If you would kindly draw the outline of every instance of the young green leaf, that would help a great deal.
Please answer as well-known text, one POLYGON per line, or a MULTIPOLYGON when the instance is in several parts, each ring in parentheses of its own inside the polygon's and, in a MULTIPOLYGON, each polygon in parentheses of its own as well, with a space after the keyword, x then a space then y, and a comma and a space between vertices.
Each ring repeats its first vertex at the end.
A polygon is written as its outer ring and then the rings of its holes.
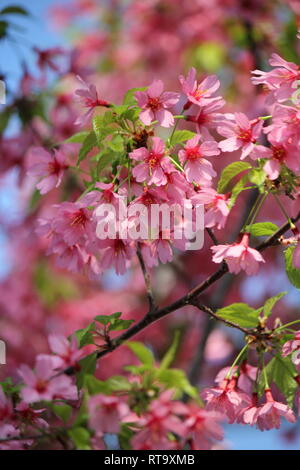
POLYGON ((80 427, 76 427, 76 428, 69 430, 68 433, 71 438, 73 441, 77 450, 89 450, 91 449, 90 440, 90 435, 86 428, 80 427))
POLYGON ((64 141, 66 143, 83 143, 83 142, 89 134, 90 133, 86 131, 82 131, 75 134, 64 141))
POLYGON ((257 326, 259 322, 259 315, 262 311, 263 307, 256 309, 251 308, 250 306, 244 303, 234 303, 228 306, 217 310, 216 313, 219 317, 223 318, 245 328, 253 328, 257 326))
POLYGON ((138 358, 143 364, 152 366, 152 364, 153 366, 155 361, 154 358, 153 353, 141 343, 139 342, 129 342, 125 344, 131 349, 131 350, 138 358))
POLYGON ((250 164, 246 162, 241 161, 237 161, 230 164, 224 168, 221 174, 218 184, 217 191, 220 193, 224 193, 231 180, 237 175, 242 172, 251 168, 252 168, 250 164))
POLYGON ((85 159, 87 155, 97 144, 96 136, 94 132, 92 130, 85 138, 80 149, 77 164, 78 166, 81 162, 81 161, 85 159))
POLYGON ((170 348, 169 348, 161 361, 159 369, 161 370, 166 369, 171 365, 175 358, 178 348, 180 340, 180 331, 178 330, 176 331, 175 332, 174 337, 171 345, 170 348))
POLYGON ((276 224, 269 222, 264 222, 260 223, 256 223, 251 226, 246 226, 245 231, 250 233, 254 236, 270 236, 274 234, 279 228, 276 224))
POLYGON ((265 317, 269 317, 270 316, 275 305, 281 298, 287 294, 286 290, 285 292, 282 292, 266 300, 263 307, 263 314, 265 317))
MULTIPOLYGON (((284 358, 280 355, 275 355, 277 356, 272 358, 265 368, 269 384, 270 385, 274 383, 284 395, 286 399, 289 406, 293 406, 294 397, 298 386, 294 378, 297 374, 294 366, 291 361, 288 357, 284 358)), ((260 394, 262 394, 264 390, 265 386, 264 379, 264 375, 265 374, 261 373, 259 384, 260 394)))
POLYGON ((186 141, 194 137, 195 135, 195 133, 191 131, 187 130, 178 130, 177 132, 176 130, 170 140, 170 146, 174 147, 174 146, 178 144, 186 141))
POLYGON ((296 288, 300 289, 300 270, 294 267, 293 262, 293 254, 295 247, 290 247, 285 250, 284 254, 285 260, 285 266, 287 275, 289 280, 296 288))

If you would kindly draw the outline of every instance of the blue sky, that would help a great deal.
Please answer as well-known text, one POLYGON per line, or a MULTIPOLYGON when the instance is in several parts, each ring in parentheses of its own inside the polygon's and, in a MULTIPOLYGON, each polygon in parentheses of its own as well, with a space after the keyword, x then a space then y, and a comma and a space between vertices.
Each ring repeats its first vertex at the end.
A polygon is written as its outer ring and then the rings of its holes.
MULTIPOLYGON (((64 45, 64 39, 59 35, 57 31, 54 31, 46 20, 47 9, 54 4, 67 4, 70 0, 43 0, 39 1, 17 0, 13 2, 9 0, 1 0, 1 8, 13 4, 26 7, 32 14, 32 18, 14 17, 15 23, 26 28, 24 35, 23 45, 17 48, 10 45, 1 43, 1 55, 0 72, 7 74, 7 84, 15 90, 21 73, 20 64, 20 58, 24 59, 33 72, 35 68, 34 56, 30 49, 31 45, 37 45, 41 48, 45 48, 58 45, 64 45)), ((226 428, 226 440, 230 448, 237 449, 299 449, 299 441, 295 444, 290 445, 280 437, 280 432, 276 431, 272 431, 261 433, 249 427, 238 425, 228 425, 226 428)), ((5 234, 0 232, 0 244, 2 248, 0 251, 0 278, 4 273, 8 266, 5 251, 5 234)), ((7 210, 11 205, 13 194, 8 191, 0 193, 0 210, 7 210)), ((255 296, 255 290, 259 284, 253 277, 245 291, 246 294, 250 292, 255 296)), ((292 294, 292 298, 299 306, 299 292, 293 289, 292 294)), ((289 429, 290 425, 286 425, 283 429, 289 429)), ((279 290, 283 290, 287 287, 285 285, 279 290)), ((23 37, 19 34, 15 36, 20 38, 23 37)), ((285 282, 285 280, 280 280, 280 284, 285 282)))

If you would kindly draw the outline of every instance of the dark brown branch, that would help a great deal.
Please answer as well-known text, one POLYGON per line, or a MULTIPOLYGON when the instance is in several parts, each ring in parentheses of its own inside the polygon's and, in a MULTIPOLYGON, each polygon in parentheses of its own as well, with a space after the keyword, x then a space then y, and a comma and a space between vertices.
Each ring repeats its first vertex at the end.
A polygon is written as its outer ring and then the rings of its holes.
POLYGON ((141 251, 140 246, 138 243, 137 252, 137 256, 140 264, 144 279, 146 288, 149 306, 149 311, 153 311, 156 309, 155 304, 155 302, 153 294, 151 285, 151 281, 149 273, 146 268, 144 260, 141 251))

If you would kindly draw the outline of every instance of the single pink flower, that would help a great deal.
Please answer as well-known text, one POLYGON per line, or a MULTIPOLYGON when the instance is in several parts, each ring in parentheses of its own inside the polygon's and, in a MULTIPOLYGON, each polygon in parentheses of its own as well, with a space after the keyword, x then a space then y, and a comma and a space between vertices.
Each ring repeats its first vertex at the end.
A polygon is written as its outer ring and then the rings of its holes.
POLYGON ((232 273, 238 274, 243 269, 248 275, 252 275, 256 274, 259 268, 259 263, 264 263, 265 261, 260 253, 256 250, 250 247, 249 246, 249 234, 244 233, 240 242, 229 245, 220 245, 212 246, 211 249, 214 254, 212 260, 216 263, 221 263, 225 259, 228 265, 229 271, 232 273))
POLYGON ((194 115, 187 115, 186 120, 190 122, 194 122, 196 124, 197 132, 209 136, 209 129, 215 129, 219 124, 223 122, 223 114, 216 112, 220 109, 225 105, 225 101, 221 98, 217 97, 208 102, 206 105, 196 108, 197 113, 194 115))
POLYGON ((122 420, 131 413, 126 403, 123 402, 119 397, 103 395, 99 394, 100 395, 95 395, 89 398, 88 404, 89 422, 90 427, 95 431, 99 437, 105 433, 111 433, 115 434, 119 433, 122 420))
POLYGON ((49 345, 52 353, 53 353, 60 359, 61 363, 61 368, 64 369, 68 367, 78 367, 78 361, 83 357, 85 353, 82 349, 78 349, 78 342, 76 336, 73 335, 70 342, 62 335, 54 334, 50 334, 48 338, 49 345))
POLYGON ((132 241, 125 239, 117 238, 115 239, 109 239, 101 240, 100 245, 103 249, 101 255, 100 264, 102 269, 106 269, 114 267, 117 274, 120 275, 124 274, 128 266, 128 263, 135 253, 132 241))
POLYGON ((277 179, 281 171, 282 165, 285 165, 295 173, 298 174, 300 170, 300 161, 299 154, 297 146, 288 142, 283 142, 283 143, 274 141, 270 135, 267 139, 270 141, 271 147, 270 148, 259 145, 255 146, 251 154, 251 158, 255 159, 259 158, 263 158, 268 159, 263 168, 266 173, 271 180, 277 179))
POLYGON ((62 399, 71 400, 78 400, 78 395, 76 386, 72 384, 71 378, 63 374, 54 377, 57 372, 55 369, 56 363, 51 356, 42 355, 37 357, 36 364, 34 373, 27 365, 20 365, 19 373, 25 384, 21 391, 22 399, 27 403, 32 403, 44 400, 62 399))
POLYGON ((255 70, 252 72, 254 76, 252 80, 255 85, 262 84, 268 88, 270 92, 268 103, 272 103, 276 100, 280 102, 285 101, 290 98, 297 88, 297 82, 300 78, 300 71, 299 66, 291 62, 287 62, 277 54, 273 53, 269 61, 270 65, 276 68, 268 72, 264 72, 259 70, 255 70))
POLYGON ((167 390, 161 394, 158 398, 151 403, 147 412, 136 421, 136 424, 142 426, 142 430, 137 433, 131 441, 134 450, 171 449, 176 447, 176 442, 172 441, 168 439, 168 433, 174 433, 182 438, 186 435, 187 429, 185 424, 180 418, 188 413, 187 407, 179 401, 172 401, 173 390, 167 390))
POLYGON ((75 203, 69 202, 64 202, 56 206, 57 213, 52 220, 52 229, 61 236, 66 243, 71 246, 78 243, 82 243, 86 240, 93 237, 93 227, 91 215, 91 211, 85 208, 85 204, 80 201, 75 203))
POLYGON ((188 406, 188 414, 185 418, 185 424, 187 428, 187 438, 192 450, 210 450, 215 440, 222 440, 224 436, 224 432, 219 423, 223 416, 215 412, 200 408, 194 404, 188 406))
POLYGON ((270 389, 266 389, 265 392, 266 399, 266 403, 260 406, 256 414, 256 422, 257 426, 261 431, 273 429, 274 428, 279 429, 281 422, 281 417, 285 417, 287 421, 292 423, 296 422, 296 418, 292 410, 285 404, 274 400, 270 389))
POLYGON ((65 171, 68 167, 66 157, 62 151, 54 150, 54 155, 40 147, 34 147, 30 152, 27 174, 30 176, 38 177, 42 180, 37 184, 37 189, 39 189, 41 194, 45 194, 54 188, 60 185, 65 171))
POLYGON ((187 96, 188 102, 186 108, 192 103, 201 107, 207 104, 216 99, 216 98, 211 96, 220 88, 220 83, 218 79, 215 75, 209 76, 203 80, 200 84, 197 83, 196 76, 196 70, 193 66, 189 71, 187 77, 179 76, 179 80, 182 86, 183 93, 187 96))
POLYGON ((80 97, 80 101, 87 110, 85 114, 77 118, 74 124, 80 125, 84 125, 88 124, 93 114, 96 107, 106 107, 106 108, 111 106, 107 101, 100 99, 95 85, 86 83, 80 76, 76 76, 83 86, 83 88, 77 89, 74 93, 80 97))
POLYGON ((261 133, 263 125, 263 120, 257 119, 250 121, 246 115, 242 113, 234 113, 234 115, 223 115, 228 119, 224 119, 223 123, 218 126, 217 129, 218 133, 227 138, 219 143, 219 148, 224 152, 231 152, 242 148, 241 159, 246 158, 254 148, 254 145, 261 133))
POLYGON ((218 144, 214 141, 206 141, 200 144, 201 135, 195 135, 192 139, 188 140, 184 148, 178 152, 179 159, 184 168, 187 180, 190 182, 195 182, 205 186, 210 186, 212 178, 217 175, 216 174, 211 163, 203 157, 208 156, 220 155, 218 144))
POLYGON ((204 389, 201 394, 201 397, 207 402, 206 407, 206 411, 214 411, 226 416, 228 419, 229 423, 233 423, 236 419, 241 409, 246 406, 250 402, 250 398, 245 393, 240 391, 236 386, 236 378, 230 379, 225 379, 219 387, 211 388, 204 389))
POLYGON ((191 201, 195 204, 203 204, 206 210, 205 215, 205 227, 209 228, 216 227, 220 229, 224 227, 228 216, 230 211, 227 203, 228 195, 222 194, 217 193, 213 188, 203 188, 191 197, 191 201))
POLYGON ((152 140, 150 149, 143 147, 136 149, 128 155, 134 160, 143 162, 133 168, 132 172, 133 176, 137 182, 142 182, 146 181, 148 185, 154 184, 157 186, 166 185, 168 180, 166 173, 167 171, 171 172, 173 167, 168 157, 166 157, 166 151, 164 143, 159 137, 153 137, 152 140))
POLYGON ((157 120, 162 127, 170 127, 174 125, 174 119, 173 114, 168 110, 171 108, 179 101, 179 94, 171 92, 164 92, 164 86, 162 80, 154 80, 148 88, 147 91, 138 91, 134 94, 137 100, 138 106, 142 108, 140 115, 140 120, 146 125, 150 125, 153 121, 157 120))
POLYGON ((27 424, 46 429, 50 426, 49 425, 44 419, 40 417, 40 414, 44 412, 46 410, 44 409, 35 409, 29 406, 27 402, 22 401, 16 405, 16 411, 21 420, 27 424))

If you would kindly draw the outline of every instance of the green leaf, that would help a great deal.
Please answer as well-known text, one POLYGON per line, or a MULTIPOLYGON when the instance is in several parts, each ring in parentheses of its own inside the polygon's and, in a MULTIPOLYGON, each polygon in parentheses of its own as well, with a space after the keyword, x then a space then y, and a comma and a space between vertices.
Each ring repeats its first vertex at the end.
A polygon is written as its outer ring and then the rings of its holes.
POLYGON ((51 408, 52 410, 55 414, 57 416, 65 423, 68 421, 72 413, 72 408, 70 405, 64 404, 52 404, 51 408))
POLYGON ((95 133, 92 130, 86 137, 83 142, 81 148, 79 152, 79 156, 78 158, 77 165, 79 165, 81 161, 85 159, 88 153, 97 145, 97 141, 95 133))
POLYGON ((115 152, 123 152, 124 150, 124 141, 120 134, 114 137, 113 138, 108 144, 108 147, 114 151, 115 152))
POLYGON ((180 369, 166 369, 158 372, 157 379, 164 385, 168 388, 172 388, 181 393, 179 394, 185 393, 190 396, 194 398, 198 398, 198 390, 190 384, 188 380, 184 371, 180 369))
POLYGON ((218 184, 217 191, 220 193, 224 193, 228 185, 233 178, 240 173, 251 168, 252 168, 250 164, 246 162, 241 161, 237 161, 230 164, 224 168, 221 174, 218 184))
POLYGON ((70 137, 63 142, 67 143, 83 143, 83 142, 89 134, 90 133, 86 131, 82 131, 82 132, 77 133, 70 137))
MULTIPOLYGON (((272 358, 265 368, 269 384, 275 383, 278 388, 284 395, 286 399, 289 406, 293 406, 294 397, 298 386, 294 378, 297 374, 296 370, 289 357, 284 358, 280 355, 276 355, 276 357, 272 358)), ((262 394, 264 390, 265 386, 264 380, 263 373, 261 373, 260 380, 260 393, 262 394)))
POLYGON ((217 310, 216 313, 217 315, 238 325, 245 328, 253 328, 257 326, 259 322, 258 318, 261 311, 263 307, 259 309, 254 309, 248 305, 244 303, 234 303, 228 306, 217 310))
POLYGON ((110 164, 115 160, 116 156, 116 155, 111 152, 107 151, 103 151, 105 152, 101 152, 94 157, 97 162, 97 178, 98 178, 101 172, 110 164))
POLYGON ((249 173, 249 181, 257 185, 258 186, 262 186, 264 183, 266 178, 266 174, 264 170, 263 169, 253 168, 249 173))
POLYGON ((245 231, 250 233, 254 236, 270 236, 274 234, 279 228, 277 225, 270 222, 264 222, 260 223, 256 223, 251 226, 246 226, 245 231))
POLYGON ((8 125, 9 122, 12 115, 12 111, 8 108, 7 108, 2 112, 0 114, 0 134, 2 134, 5 130, 8 125))
POLYGON ((26 16, 30 15, 29 14, 29 12, 25 9, 19 6, 10 6, 3 8, 0 12, 1 15, 6 14, 18 14, 26 16))
POLYGON ((143 364, 152 366, 152 364, 153 366, 155 361, 154 358, 153 353, 141 343, 139 342, 132 342, 134 341, 126 343, 127 345, 143 364))
POLYGON ((160 369, 161 370, 166 369, 171 365, 175 358, 178 348, 180 340, 180 331, 178 330, 176 331, 175 332, 174 337, 172 343, 170 347, 164 356, 160 364, 159 370, 160 369))
POLYGON ((285 260, 285 265, 286 271, 288 278, 292 285, 293 285, 297 288, 300 289, 300 269, 295 268, 292 261, 293 261, 293 254, 295 247, 290 247, 284 252, 285 260))
POLYGON ((107 325, 117 319, 121 317, 122 313, 123 312, 115 312, 115 313, 108 315, 98 315, 93 319, 96 321, 104 325, 107 325))
POLYGON ((228 205, 230 209, 233 207, 239 194, 244 190, 245 185, 248 181, 248 174, 245 174, 237 183, 233 188, 231 192, 231 196, 228 205))
POLYGON ((130 325, 135 321, 133 320, 125 320, 120 319, 113 321, 113 322, 109 327, 109 331, 118 331, 126 329, 130 327, 130 325))
POLYGON ((68 433, 75 445, 76 449, 81 450, 89 450, 91 449, 90 442, 90 435, 88 431, 85 428, 81 427, 76 427, 76 428, 69 430, 68 433))
POLYGON ((269 317, 270 316, 275 305, 281 298, 287 294, 286 290, 285 292, 282 292, 266 300, 263 307, 263 313, 265 317, 269 317))
POLYGON ((103 394, 109 394, 113 391, 112 390, 108 382, 107 381, 103 381, 96 378, 92 375, 88 374, 86 374, 84 378, 84 386, 90 395, 103 394))
POLYGON ((136 103, 136 100, 134 96, 137 91, 143 91, 147 90, 147 87, 141 87, 139 88, 134 88, 130 89, 126 92, 124 96, 123 103, 125 105, 132 105, 136 103))
POLYGON ((83 385, 84 381, 84 378, 86 374, 94 374, 94 373, 96 369, 97 357, 97 353, 93 352, 79 361, 80 369, 80 370, 77 374, 77 385, 79 389, 81 389, 83 385))
POLYGON ((127 377, 117 375, 110 377, 107 381, 107 383, 112 392, 123 391, 130 391, 132 388, 132 383, 128 381, 127 377))
POLYGON ((92 332, 95 328, 95 326, 94 322, 90 324, 85 328, 75 331, 75 334, 78 341, 79 345, 80 348, 88 344, 94 344, 94 341, 92 332))
POLYGON ((178 130, 177 132, 176 130, 170 140, 170 146, 174 146, 173 147, 178 144, 186 141, 192 138, 196 135, 194 132, 187 130, 178 130))

